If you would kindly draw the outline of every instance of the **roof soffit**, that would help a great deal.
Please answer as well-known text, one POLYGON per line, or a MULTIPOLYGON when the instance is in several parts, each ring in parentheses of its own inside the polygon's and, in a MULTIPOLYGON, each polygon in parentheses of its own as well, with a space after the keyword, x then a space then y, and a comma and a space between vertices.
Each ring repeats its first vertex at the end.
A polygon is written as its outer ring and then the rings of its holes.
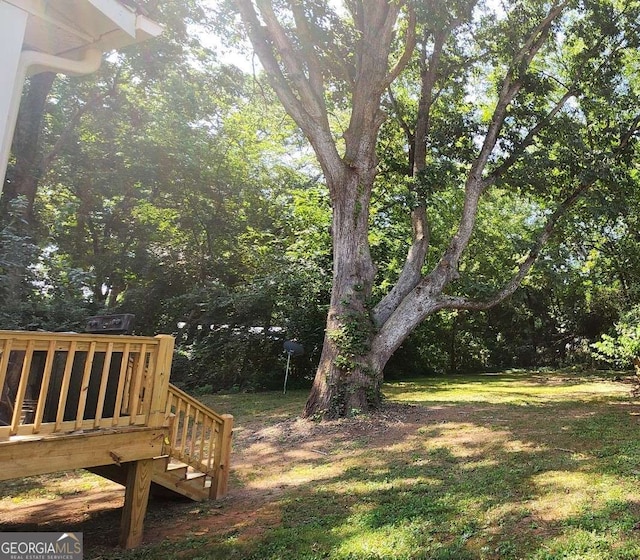
POLYGON ((162 28, 156 23, 116 0, 3 0, 24 10, 29 14, 23 48, 76 59, 81 58, 87 48, 95 48, 106 51, 121 47, 159 35, 162 28))

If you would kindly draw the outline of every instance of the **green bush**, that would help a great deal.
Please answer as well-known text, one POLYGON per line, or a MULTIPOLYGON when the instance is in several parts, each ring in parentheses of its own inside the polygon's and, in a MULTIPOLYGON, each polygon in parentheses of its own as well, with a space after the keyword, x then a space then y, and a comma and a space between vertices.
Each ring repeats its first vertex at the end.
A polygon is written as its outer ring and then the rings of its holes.
POLYGON ((616 367, 627 368, 634 364, 637 373, 640 368, 640 306, 635 306, 625 313, 624 313, 614 327, 614 335, 605 334, 601 336, 601 340, 592 345, 593 350, 593 354, 596 358, 616 367))

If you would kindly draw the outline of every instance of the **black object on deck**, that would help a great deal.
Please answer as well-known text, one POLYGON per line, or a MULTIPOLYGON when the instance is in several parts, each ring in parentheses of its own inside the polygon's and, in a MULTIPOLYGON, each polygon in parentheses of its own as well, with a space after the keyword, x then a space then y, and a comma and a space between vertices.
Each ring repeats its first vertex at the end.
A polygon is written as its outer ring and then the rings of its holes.
POLYGON ((85 332, 95 334, 131 334, 133 330, 133 324, 136 316, 132 314, 116 314, 118 315, 94 316, 88 318, 86 323, 85 332))

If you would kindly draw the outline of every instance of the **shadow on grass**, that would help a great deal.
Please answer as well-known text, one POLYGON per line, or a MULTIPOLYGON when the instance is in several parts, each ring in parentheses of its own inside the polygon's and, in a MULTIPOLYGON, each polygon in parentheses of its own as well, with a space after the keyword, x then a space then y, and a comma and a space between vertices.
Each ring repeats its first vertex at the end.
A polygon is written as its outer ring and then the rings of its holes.
MULTIPOLYGON (((457 394, 451 379, 428 383, 431 397, 451 393, 446 399, 420 397, 419 406, 405 407, 402 418, 379 425, 363 423, 357 439, 352 431, 338 428, 300 440, 300 446, 321 441, 326 456, 308 457, 302 461, 286 461, 280 435, 263 443, 263 454, 255 457, 255 478, 260 479, 260 465, 279 464, 284 489, 273 497, 280 514, 280 523, 246 535, 240 526, 230 526, 225 534, 193 535, 126 553, 89 550, 85 558, 249 560, 481 559, 582 560, 619 560, 640 558, 640 490, 640 446, 638 435, 637 405, 622 394, 583 396, 579 393, 555 394, 548 402, 535 402, 535 391, 522 389, 520 373, 487 378, 490 387, 506 386, 519 400, 503 403, 468 400, 479 377, 470 378, 464 394, 457 394), (310 471, 307 480, 286 485, 288 475, 301 466, 310 471)), ((422 382, 394 384, 395 397, 426 388, 422 382)), ((526 380, 539 388, 554 380, 526 380)), ((275 399, 268 406, 278 412, 282 408, 275 399)), ((390 408, 387 417, 399 409, 390 408)))
MULTIPOLYGON (((89 542, 93 547, 112 546, 118 542, 121 512, 120 508, 102 508, 101 498, 98 494, 95 499, 87 498, 82 506, 87 510, 83 512, 76 512, 75 521, 71 521, 63 516, 49 515, 32 516, 37 520, 26 522, 9 521, 0 524, 0 532, 82 532, 85 544, 89 542)), ((41 507, 47 510, 55 510, 59 500, 41 507)))
MULTIPOLYGON (((268 533, 240 556, 255 559, 333 558, 356 559, 390 558, 405 559, 529 558, 536 559, 635 559, 640 557, 640 541, 637 530, 640 519, 639 495, 636 489, 640 456, 635 421, 631 426, 629 412, 621 408, 611 411, 604 403, 588 405, 557 405, 531 406, 538 418, 520 418, 515 406, 482 406, 478 412, 480 418, 490 415, 506 421, 497 427, 466 417, 462 423, 507 436, 502 438, 457 439, 463 424, 445 418, 442 425, 424 427, 419 437, 405 436, 403 451, 376 450, 386 457, 383 469, 377 456, 370 467, 364 461, 372 453, 363 452, 363 465, 348 469, 339 477, 299 488, 282 503, 282 526, 268 533)), ((218 558, 211 549, 203 558, 218 558)))

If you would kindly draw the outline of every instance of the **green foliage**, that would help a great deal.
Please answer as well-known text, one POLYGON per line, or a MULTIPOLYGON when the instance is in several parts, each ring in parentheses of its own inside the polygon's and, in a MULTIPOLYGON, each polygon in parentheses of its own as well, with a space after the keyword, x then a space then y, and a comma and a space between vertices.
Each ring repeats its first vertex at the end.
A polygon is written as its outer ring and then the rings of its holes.
POLYGON ((171 377, 190 388, 195 388, 209 385, 216 391, 232 389, 246 391, 281 387, 286 363, 283 342, 288 339, 295 339, 304 345, 305 355, 291 358, 289 387, 308 386, 314 373, 321 349, 324 332, 323 326, 329 287, 325 272, 308 265, 301 265, 285 260, 280 270, 274 270, 270 276, 256 278, 251 282, 233 289, 220 285, 167 300, 163 306, 166 326, 173 330, 176 324, 170 325, 168 321, 175 320, 185 324, 177 332, 178 354, 171 377))
POLYGON ((603 334, 600 341, 592 344, 593 352, 595 357, 608 363, 612 364, 616 367, 629 368, 640 356, 640 306, 634 306, 628 311, 624 313, 614 327, 615 335, 603 334))
POLYGON ((96 311, 96 307, 84 297, 83 291, 86 286, 86 274, 81 270, 71 267, 64 257, 57 252, 55 247, 40 248, 35 242, 27 223, 22 219, 26 205, 23 199, 17 199, 12 202, 9 214, 9 220, 0 227, 0 329, 12 329, 77 330, 82 327, 87 316, 96 311))
POLYGON ((31 295, 30 282, 33 278, 32 271, 29 267, 37 258, 38 250, 32 239, 26 232, 27 228, 23 216, 26 209, 26 201, 19 199, 14 201, 9 210, 9 219, 4 223, 0 225, 0 300, 2 304, 0 308, 0 320, 3 329, 20 328, 25 328, 33 319, 29 300, 31 295), (26 278, 24 272, 28 270, 26 278))

